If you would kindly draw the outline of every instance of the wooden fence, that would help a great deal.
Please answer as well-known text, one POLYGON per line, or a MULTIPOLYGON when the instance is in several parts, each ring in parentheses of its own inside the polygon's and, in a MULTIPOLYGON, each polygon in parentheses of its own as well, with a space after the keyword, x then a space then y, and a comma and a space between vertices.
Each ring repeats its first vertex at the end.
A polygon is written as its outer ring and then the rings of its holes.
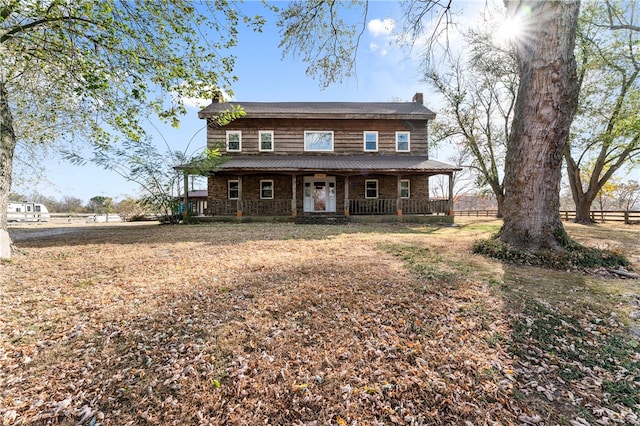
MULTIPOLYGON (((619 210, 615 211, 611 210, 592 210, 590 215, 591 215, 592 220, 599 222, 622 222, 628 224, 640 224, 640 211, 631 211, 619 210)), ((498 211, 494 209, 487 209, 485 210, 477 210, 455 211, 455 216, 472 217, 495 217, 498 211)), ((576 210, 560 210, 561 219, 567 221, 573 221, 576 216, 576 210)))

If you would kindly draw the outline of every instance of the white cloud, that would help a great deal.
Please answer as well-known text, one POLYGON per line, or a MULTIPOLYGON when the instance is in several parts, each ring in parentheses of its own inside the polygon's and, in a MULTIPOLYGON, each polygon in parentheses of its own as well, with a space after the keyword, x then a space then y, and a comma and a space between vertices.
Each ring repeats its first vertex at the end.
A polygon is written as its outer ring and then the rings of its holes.
POLYGON ((212 100, 210 99, 195 98, 187 97, 183 97, 182 100, 185 106, 189 108, 193 108, 200 109, 204 108, 210 104, 211 104, 212 100))
MULTIPOLYGON (((206 107, 212 103, 212 99, 198 98, 185 96, 181 96, 173 91, 173 96, 180 97, 181 100, 187 108, 202 109, 206 107)), ((222 101, 227 102, 231 100, 231 96, 222 89, 222 101)))
POLYGON ((369 21, 368 26, 369 33, 374 37, 383 36, 387 36, 391 34, 395 26, 395 21, 389 18, 383 19, 385 20, 375 19, 369 21))

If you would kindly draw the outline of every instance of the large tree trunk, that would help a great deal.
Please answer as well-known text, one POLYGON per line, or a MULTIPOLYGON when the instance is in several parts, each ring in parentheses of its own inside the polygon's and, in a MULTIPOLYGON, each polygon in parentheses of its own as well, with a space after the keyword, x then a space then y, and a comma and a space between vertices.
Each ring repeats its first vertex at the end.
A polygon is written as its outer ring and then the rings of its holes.
POLYGON ((580 169, 577 164, 573 159, 568 144, 565 148, 565 155, 564 157, 567 165, 566 169, 572 196, 576 209, 576 216, 574 222, 582 224, 591 224, 595 222, 591 217, 590 212, 593 201, 597 195, 597 191, 593 191, 591 187, 585 192, 583 188, 580 169))
POLYGON ((504 216, 504 194, 502 193, 496 193, 497 209, 496 219, 497 218, 503 218, 504 216))
POLYGON ((0 78, 0 259, 7 259, 11 257, 11 241, 8 233, 7 216, 8 198, 12 180, 12 174, 13 156, 16 143, 12 117, 9 107, 8 100, 8 94, 4 83, 0 78))
POLYGON ((591 206, 594 199, 588 199, 584 194, 580 197, 579 197, 575 203, 576 209, 576 216, 574 220, 575 224, 576 223, 587 225, 592 224, 597 222, 591 217, 591 206))
POLYGON ((505 169, 505 191, 504 224, 500 234, 501 240, 512 247, 527 250, 546 249, 561 250, 567 239, 559 213, 559 197, 563 154, 578 101, 578 89, 574 51, 576 25, 579 12, 579 1, 505 1, 510 16, 521 18, 522 32, 516 41, 520 82, 511 134, 508 142, 505 169))

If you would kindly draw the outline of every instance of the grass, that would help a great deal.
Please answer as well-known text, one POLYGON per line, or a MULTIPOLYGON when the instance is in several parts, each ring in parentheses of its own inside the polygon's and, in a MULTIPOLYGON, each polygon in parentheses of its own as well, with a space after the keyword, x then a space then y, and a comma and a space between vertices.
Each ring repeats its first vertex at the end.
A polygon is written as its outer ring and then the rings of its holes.
MULTIPOLYGON (((311 424, 466 424, 521 424, 530 420, 542 424, 568 424, 579 417, 590 423, 639 424, 640 360, 638 337, 627 332, 635 323, 629 316, 640 293, 639 281, 505 264, 472 253, 473 242, 497 232, 500 221, 459 219, 459 226, 369 225, 327 226, 279 224, 229 224, 174 226, 129 225, 88 226, 66 233, 40 225, 10 230, 19 250, 11 261, 0 264, 0 276, 6 277, 0 296, 0 416, 5 424, 311 424)), ((570 236, 579 242, 625 253, 637 269, 640 262, 640 229, 632 226, 601 225, 588 227, 566 224, 570 236)))

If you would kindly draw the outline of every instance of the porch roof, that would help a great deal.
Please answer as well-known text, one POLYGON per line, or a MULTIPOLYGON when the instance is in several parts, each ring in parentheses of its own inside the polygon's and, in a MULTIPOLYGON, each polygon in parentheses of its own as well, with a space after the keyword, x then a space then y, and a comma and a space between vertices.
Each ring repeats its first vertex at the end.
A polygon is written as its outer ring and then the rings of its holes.
POLYGON ((234 156, 220 167, 219 172, 346 172, 350 173, 370 171, 387 172, 410 172, 446 174, 461 170, 462 169, 436 160, 432 160, 425 156, 406 156, 384 155, 374 156, 352 155, 315 156, 303 155, 273 155, 269 156, 259 155, 250 155, 246 156, 234 156))

